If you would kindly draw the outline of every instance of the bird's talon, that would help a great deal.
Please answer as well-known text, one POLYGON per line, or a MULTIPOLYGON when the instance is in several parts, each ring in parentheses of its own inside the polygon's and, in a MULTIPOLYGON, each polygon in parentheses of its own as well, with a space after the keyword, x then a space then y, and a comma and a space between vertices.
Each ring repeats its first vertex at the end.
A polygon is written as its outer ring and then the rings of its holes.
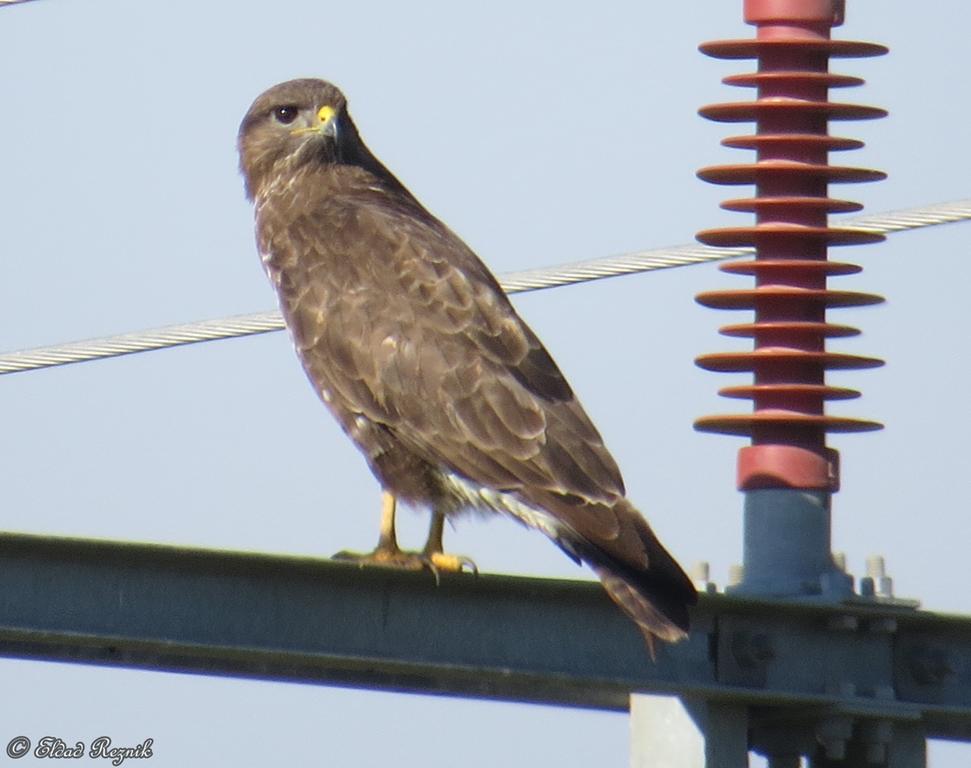
POLYGON ((471 559, 462 555, 447 554, 442 552, 427 553, 427 557, 433 569, 453 573, 464 573, 466 569, 474 575, 478 576, 478 569, 476 563, 471 559))
POLYGON ((427 570, 433 574, 438 586, 441 573, 462 573, 467 570, 473 574, 478 576, 478 569, 474 561, 464 556, 447 554, 440 552, 419 552, 385 548, 378 548, 371 552, 363 553, 343 550, 334 554, 332 559, 355 563, 360 567, 374 566, 414 571, 427 570))
POLYGON ((436 588, 441 586, 440 572, 439 569, 435 563, 433 558, 429 557, 422 555, 425 567, 432 573, 435 580, 436 588))
POLYGON ((420 553, 406 551, 398 549, 378 548, 371 552, 363 553, 343 550, 335 554, 332 559, 356 563, 359 567, 374 566, 414 571, 422 570, 428 567, 424 556, 420 553))

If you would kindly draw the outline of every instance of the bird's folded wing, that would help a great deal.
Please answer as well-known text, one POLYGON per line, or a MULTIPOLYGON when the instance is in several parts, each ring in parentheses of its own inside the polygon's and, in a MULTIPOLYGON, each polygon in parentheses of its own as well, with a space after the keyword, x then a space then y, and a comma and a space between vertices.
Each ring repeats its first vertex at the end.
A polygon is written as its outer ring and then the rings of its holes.
POLYGON ((460 239, 429 215, 426 220, 375 205, 359 207, 339 228, 327 226, 326 216, 307 216, 292 225, 288 236, 300 240, 291 247, 307 249, 302 243, 317 243, 300 279, 280 283, 283 309, 308 372, 348 408, 384 425, 433 464, 445 466, 476 483, 523 496, 526 501, 546 507, 583 536, 595 541, 617 539, 621 527, 610 508, 625 494, 619 469, 552 358, 529 327, 521 320, 492 275, 460 239))

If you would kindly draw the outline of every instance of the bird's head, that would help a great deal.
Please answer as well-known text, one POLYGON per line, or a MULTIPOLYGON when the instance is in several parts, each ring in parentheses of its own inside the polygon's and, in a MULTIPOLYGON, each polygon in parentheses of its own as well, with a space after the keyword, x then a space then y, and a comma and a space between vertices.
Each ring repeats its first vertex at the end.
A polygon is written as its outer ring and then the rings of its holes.
POLYGON ((354 161, 361 151, 367 153, 346 110, 346 100, 340 90, 326 81, 314 79, 298 79, 279 84, 267 90, 256 99, 242 121, 238 136, 240 167, 245 179, 247 196, 252 200, 271 179, 282 175, 287 177, 304 164, 314 162, 327 164, 354 161))

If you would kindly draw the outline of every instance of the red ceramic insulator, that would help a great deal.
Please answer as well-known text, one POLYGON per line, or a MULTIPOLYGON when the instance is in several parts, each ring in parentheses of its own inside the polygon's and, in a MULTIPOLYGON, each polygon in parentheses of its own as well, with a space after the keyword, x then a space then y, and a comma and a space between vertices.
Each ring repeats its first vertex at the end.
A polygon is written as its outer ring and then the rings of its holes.
POLYGON ((878 171, 829 164, 829 153, 860 148, 863 142, 829 135, 829 121, 879 118, 885 110, 829 100, 829 89, 860 85, 862 79, 829 73, 829 58, 883 55, 887 50, 879 45, 830 39, 831 28, 843 22, 843 3, 839 0, 745 0, 745 20, 759 28, 755 39, 721 41, 702 44, 701 51, 719 59, 758 59, 758 72, 724 78, 726 84, 758 89, 755 101, 709 105, 699 113, 718 122, 755 122, 755 134, 724 139, 725 146, 756 151, 755 162, 703 168, 698 177, 715 184, 755 184, 755 197, 725 201, 725 210, 755 213, 755 224, 700 232, 696 237, 708 246, 754 246, 755 260, 725 264, 722 271, 755 277, 754 288, 704 292, 696 300, 713 308, 754 310, 754 321, 722 327, 723 335, 754 338, 753 350, 700 356, 696 363, 709 371, 753 372, 754 383, 720 390, 725 397, 752 399, 752 413, 711 416, 697 420, 696 429, 751 437, 753 444, 739 452, 738 488, 795 488, 837 490, 839 482, 837 453, 826 446, 826 433, 878 430, 880 423, 826 414, 825 401, 859 397, 858 391, 827 385, 826 370, 876 367, 882 360, 828 351, 825 339, 858 334, 856 329, 827 322, 827 308, 870 305, 884 300, 873 294, 829 289, 827 279, 860 271, 855 265, 828 261, 828 247, 877 242, 884 236, 829 224, 829 214, 858 211, 859 203, 829 197, 829 184, 880 180, 886 175, 878 171))

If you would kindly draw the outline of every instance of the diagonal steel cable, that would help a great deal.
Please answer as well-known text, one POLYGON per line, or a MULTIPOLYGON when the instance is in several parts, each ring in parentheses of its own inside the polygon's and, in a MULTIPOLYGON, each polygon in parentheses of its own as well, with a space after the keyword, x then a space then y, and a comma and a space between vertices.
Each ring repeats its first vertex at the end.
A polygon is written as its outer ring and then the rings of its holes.
MULTIPOLYGON (((130 354, 201 342, 259 334, 284 329, 284 324, 279 312, 273 311, 202 321, 95 339, 29 349, 0 355, 0 375, 130 354)), ((750 254, 753 250, 746 248, 718 248, 696 245, 685 245, 649 250, 532 270, 507 273, 499 279, 507 293, 532 291, 625 275, 727 259, 750 254)), ((971 198, 959 201, 877 214, 864 215, 841 220, 839 226, 887 234, 971 219, 971 198)))

